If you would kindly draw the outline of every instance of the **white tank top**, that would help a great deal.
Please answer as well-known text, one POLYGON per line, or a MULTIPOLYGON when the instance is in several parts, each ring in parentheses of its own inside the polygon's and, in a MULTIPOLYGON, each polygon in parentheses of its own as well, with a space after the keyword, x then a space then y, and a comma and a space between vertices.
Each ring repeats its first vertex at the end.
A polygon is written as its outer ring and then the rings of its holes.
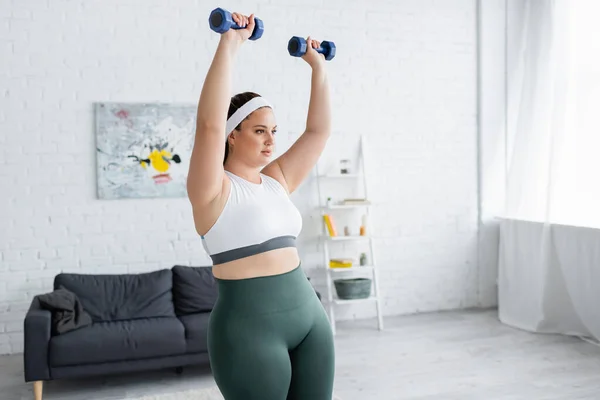
POLYGON ((230 179, 231 187, 225 206, 216 222, 202 238, 203 246, 215 265, 282 247, 295 247, 295 240, 302 229, 302 218, 299 210, 295 207, 285 189, 277 180, 261 173, 261 183, 257 184, 246 180, 228 171, 224 171, 230 179))

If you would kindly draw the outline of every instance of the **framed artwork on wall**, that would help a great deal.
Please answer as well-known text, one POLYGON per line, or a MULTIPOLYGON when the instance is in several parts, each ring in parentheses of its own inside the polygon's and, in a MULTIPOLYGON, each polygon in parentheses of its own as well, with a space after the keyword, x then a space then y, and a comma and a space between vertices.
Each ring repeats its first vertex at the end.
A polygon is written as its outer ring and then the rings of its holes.
POLYGON ((186 182, 190 157, 194 140, 197 105, 191 104, 142 103, 95 103, 95 121, 97 176, 97 194, 99 199, 187 197, 186 182))

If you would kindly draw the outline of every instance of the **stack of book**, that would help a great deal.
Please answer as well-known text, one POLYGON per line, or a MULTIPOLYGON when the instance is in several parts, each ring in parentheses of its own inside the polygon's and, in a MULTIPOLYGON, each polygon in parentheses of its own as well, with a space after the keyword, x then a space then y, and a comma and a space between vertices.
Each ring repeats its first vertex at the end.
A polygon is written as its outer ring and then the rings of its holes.
POLYGON ((336 258, 332 258, 334 259, 330 259, 330 263, 329 264, 330 268, 348 268, 352 267, 353 263, 353 259, 348 259, 342 258, 344 259, 336 258))
POLYGON ((341 204, 344 205, 370 205, 370 201, 364 198, 348 198, 343 200, 342 200, 341 204))
POLYGON ((324 221, 326 225, 329 236, 333 237, 337 236, 337 230, 332 216, 328 214, 324 214, 323 217, 324 221))

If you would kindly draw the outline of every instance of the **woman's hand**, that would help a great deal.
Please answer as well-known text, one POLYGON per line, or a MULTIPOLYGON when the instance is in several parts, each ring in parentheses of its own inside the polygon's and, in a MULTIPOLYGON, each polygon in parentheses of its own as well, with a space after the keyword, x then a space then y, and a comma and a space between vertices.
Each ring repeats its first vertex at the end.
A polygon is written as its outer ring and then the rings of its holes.
POLYGON ((306 40, 307 46, 307 50, 305 54, 301 58, 305 60, 309 64, 313 70, 323 68, 325 65, 326 60, 324 55, 315 50, 320 47, 320 42, 311 38, 309 35, 306 40))
POLYGON ((254 30, 255 24, 254 14, 250 14, 250 16, 246 16, 236 12, 232 12, 232 19, 238 26, 246 28, 240 29, 230 29, 222 34, 222 38, 227 41, 233 41, 241 43, 247 40, 252 34, 254 30))

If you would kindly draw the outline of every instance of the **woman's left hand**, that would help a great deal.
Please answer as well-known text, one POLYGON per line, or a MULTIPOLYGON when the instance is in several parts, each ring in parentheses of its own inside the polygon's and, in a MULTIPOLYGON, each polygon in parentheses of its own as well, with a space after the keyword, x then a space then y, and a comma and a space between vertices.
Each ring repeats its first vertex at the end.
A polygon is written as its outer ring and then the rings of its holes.
POLYGON ((301 57, 314 69, 324 67, 326 59, 324 55, 316 51, 320 46, 320 42, 311 38, 309 35, 306 40, 307 46, 307 50, 305 54, 301 57))

